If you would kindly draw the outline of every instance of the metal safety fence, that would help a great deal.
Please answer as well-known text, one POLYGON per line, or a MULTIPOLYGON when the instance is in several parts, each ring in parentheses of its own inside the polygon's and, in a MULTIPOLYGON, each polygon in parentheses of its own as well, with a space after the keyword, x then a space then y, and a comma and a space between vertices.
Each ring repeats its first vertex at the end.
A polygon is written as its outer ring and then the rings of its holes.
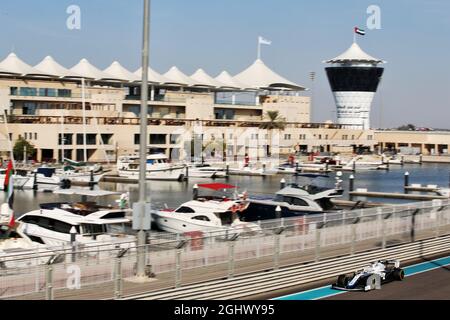
POLYGON ((230 278, 236 275, 263 270, 277 269, 284 266, 334 257, 351 255, 360 252, 388 247, 450 234, 450 201, 434 200, 434 201, 314 215, 258 222, 258 227, 239 231, 225 230, 179 234, 150 233, 145 246, 147 283, 141 284, 133 280, 136 271, 137 249, 135 242, 106 243, 87 247, 66 246, 59 248, 50 248, 25 255, 0 255, 0 298, 54 299, 73 298, 91 299, 119 297, 138 291, 172 288, 213 278, 230 278))

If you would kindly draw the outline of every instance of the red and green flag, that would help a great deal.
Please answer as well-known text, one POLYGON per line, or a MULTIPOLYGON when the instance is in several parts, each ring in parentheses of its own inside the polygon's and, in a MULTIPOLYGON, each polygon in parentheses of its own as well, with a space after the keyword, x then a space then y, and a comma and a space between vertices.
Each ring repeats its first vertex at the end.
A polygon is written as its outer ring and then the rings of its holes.
POLYGON ((10 209, 13 210, 14 194, 13 174, 13 170, 14 170, 12 161, 11 160, 8 164, 5 176, 4 185, 4 191, 8 193, 7 194, 8 204, 10 209))
POLYGON ((362 28, 355 27, 354 30, 355 33, 361 35, 365 36, 364 35, 366 34, 365 30, 361 29, 362 28))

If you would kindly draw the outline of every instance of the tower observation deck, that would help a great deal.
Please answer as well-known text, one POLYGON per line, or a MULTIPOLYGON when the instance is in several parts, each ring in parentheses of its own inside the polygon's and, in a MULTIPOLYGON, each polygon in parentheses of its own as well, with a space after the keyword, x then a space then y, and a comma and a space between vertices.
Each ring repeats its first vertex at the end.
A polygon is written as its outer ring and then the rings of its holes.
POLYGON ((324 62, 332 65, 329 67, 325 68, 331 88, 333 92, 337 108, 337 118, 338 124, 357 129, 370 129, 370 111, 372 102, 385 68, 380 67, 385 61, 373 57, 364 52, 355 41, 348 50, 339 56, 324 62))

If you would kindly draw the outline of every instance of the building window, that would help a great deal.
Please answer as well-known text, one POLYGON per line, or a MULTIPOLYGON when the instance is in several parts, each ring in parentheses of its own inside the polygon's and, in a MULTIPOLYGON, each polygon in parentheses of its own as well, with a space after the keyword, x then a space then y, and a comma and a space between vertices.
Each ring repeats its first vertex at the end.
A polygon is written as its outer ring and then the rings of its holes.
POLYGON ((112 144, 112 140, 113 134, 101 134, 101 139, 103 140, 101 140, 104 145, 110 145, 112 144))
POLYGON ((36 88, 22 87, 20 89, 20 96, 36 96, 37 94, 37 90, 36 88))
POLYGON ((150 134, 150 144, 166 144, 166 135, 164 134, 150 134))
POLYGON ((135 134, 134 137, 134 143, 135 145, 139 145, 140 143, 140 134, 135 134))
POLYGON ((258 140, 259 136, 258 134, 251 134, 251 139, 254 140, 258 140))
POLYGON ((348 135, 343 135, 342 138, 342 140, 348 140, 348 135))
POLYGON ((56 97, 57 95, 57 91, 56 89, 48 88, 39 88, 39 96, 46 97, 56 97))
POLYGON ((285 140, 291 140, 291 134, 285 134, 284 137, 285 140))
MULTIPOLYGON (((86 145, 96 145, 96 134, 86 134, 86 145)), ((83 145, 84 143, 84 141, 83 134, 77 134, 77 145, 83 145)))
POLYGON ((27 133, 25 131, 24 135, 24 139, 27 140, 27 133))
POLYGON ((318 136, 319 141, 320 140, 322 139, 322 135, 320 133, 318 136))
POLYGON ((86 144, 89 145, 96 145, 97 143, 96 139, 97 135, 95 134, 87 134, 86 137, 86 144))
POLYGON ((306 140, 306 134, 300 134, 299 137, 300 140, 306 140))
POLYGON ((37 107, 37 103, 25 102, 23 106, 22 111, 23 115, 35 115, 36 113, 37 107))
POLYGON ((34 139, 37 140, 38 138, 37 139, 38 135, 37 133, 34 133, 34 139))
POLYGON ((352 135, 352 140, 355 140, 355 135, 352 135))
POLYGON ((10 95, 14 96, 18 95, 18 88, 16 87, 10 87, 10 95))
POLYGON ((170 137, 170 143, 173 144, 178 144, 180 140, 181 135, 179 134, 171 134, 170 137))
POLYGON ((373 140, 373 136, 372 135, 368 135, 367 138, 367 140, 373 140))
MULTIPOLYGON (((73 143, 73 134, 64 134, 64 145, 72 145, 73 143)), ((58 137, 58 144, 61 145, 62 145, 61 136, 61 134, 59 134, 58 137)), ((82 141, 81 139, 81 143, 82 145, 82 141)), ((82 137, 81 138, 82 140, 82 137)))
POLYGON ((233 120, 235 116, 235 111, 230 109, 219 109, 219 108, 215 110, 215 117, 216 119, 220 119, 233 120))
POLYGON ((58 97, 71 97, 71 90, 65 89, 58 89, 57 92, 58 97))

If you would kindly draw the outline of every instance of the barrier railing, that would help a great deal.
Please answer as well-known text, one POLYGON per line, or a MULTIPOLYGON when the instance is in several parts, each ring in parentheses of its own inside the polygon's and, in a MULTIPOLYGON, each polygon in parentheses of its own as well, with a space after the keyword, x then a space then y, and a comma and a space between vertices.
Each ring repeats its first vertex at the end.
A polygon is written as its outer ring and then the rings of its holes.
MULTIPOLYGON (((233 277, 243 273, 278 268, 292 264, 308 261, 320 261, 327 258, 354 254, 368 250, 379 249, 450 234, 450 201, 435 200, 435 201, 315 215, 254 223, 258 228, 237 231, 221 230, 215 232, 178 234, 150 233, 146 246, 147 276, 156 278, 157 286, 164 288, 177 287, 187 282, 192 283, 214 278, 233 277)), ((86 295, 94 297, 122 297, 124 290, 131 293, 135 287, 124 279, 135 275, 136 247, 135 242, 117 242, 92 245, 88 247, 70 246, 47 248, 37 252, 22 254, 0 254, 0 298, 26 297, 41 299, 58 299, 66 296, 77 297, 86 295), (98 289, 92 294, 91 286, 98 289)))

